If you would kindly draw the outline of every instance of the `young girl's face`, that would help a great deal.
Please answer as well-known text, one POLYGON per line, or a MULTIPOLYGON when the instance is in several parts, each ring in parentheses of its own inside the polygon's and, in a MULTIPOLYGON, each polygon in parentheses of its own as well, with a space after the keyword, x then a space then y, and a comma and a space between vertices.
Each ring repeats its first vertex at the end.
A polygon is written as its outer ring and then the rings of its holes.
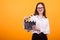
POLYGON ((39 14, 43 14, 44 10, 44 8, 42 4, 40 4, 37 6, 37 10, 39 14))

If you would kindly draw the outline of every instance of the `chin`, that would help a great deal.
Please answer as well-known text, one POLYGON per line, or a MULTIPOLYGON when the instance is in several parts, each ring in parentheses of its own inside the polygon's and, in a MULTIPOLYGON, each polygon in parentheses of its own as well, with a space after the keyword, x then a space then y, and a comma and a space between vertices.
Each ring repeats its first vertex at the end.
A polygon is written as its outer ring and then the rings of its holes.
POLYGON ((41 14, 44 12, 39 12, 41 14))

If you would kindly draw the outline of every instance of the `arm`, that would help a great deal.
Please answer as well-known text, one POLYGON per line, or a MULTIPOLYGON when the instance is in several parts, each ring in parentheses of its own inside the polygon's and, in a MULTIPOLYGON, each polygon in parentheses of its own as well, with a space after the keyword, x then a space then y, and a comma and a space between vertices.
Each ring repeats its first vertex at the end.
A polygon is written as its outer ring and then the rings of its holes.
POLYGON ((46 30, 46 34, 50 34, 50 30, 48 18, 47 21, 46 30))
POLYGON ((40 31, 40 27, 39 29, 36 25, 33 25, 32 28, 33 29, 31 30, 40 31))

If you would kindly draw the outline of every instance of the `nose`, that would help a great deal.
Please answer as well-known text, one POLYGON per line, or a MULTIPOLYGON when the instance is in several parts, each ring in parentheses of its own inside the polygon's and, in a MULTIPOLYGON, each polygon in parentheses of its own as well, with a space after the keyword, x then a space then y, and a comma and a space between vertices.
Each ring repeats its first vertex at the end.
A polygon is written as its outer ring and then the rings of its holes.
POLYGON ((39 9, 39 11, 42 11, 42 9, 39 9))

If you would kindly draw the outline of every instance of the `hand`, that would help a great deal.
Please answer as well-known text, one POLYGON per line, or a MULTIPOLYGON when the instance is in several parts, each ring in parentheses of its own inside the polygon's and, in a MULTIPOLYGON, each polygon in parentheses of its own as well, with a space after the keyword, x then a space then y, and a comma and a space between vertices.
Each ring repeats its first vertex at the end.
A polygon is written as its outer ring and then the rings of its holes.
POLYGON ((39 27, 35 27, 36 30, 39 31, 40 31, 40 28, 39 27))
POLYGON ((33 30, 40 31, 40 28, 38 27, 35 26, 37 25, 33 25, 32 28, 33 30))
POLYGON ((28 20, 28 16, 27 16, 23 18, 25 19, 24 20, 28 21, 26 20, 28 20))
POLYGON ((24 20, 27 20, 28 18, 28 16, 24 17, 24 20))

